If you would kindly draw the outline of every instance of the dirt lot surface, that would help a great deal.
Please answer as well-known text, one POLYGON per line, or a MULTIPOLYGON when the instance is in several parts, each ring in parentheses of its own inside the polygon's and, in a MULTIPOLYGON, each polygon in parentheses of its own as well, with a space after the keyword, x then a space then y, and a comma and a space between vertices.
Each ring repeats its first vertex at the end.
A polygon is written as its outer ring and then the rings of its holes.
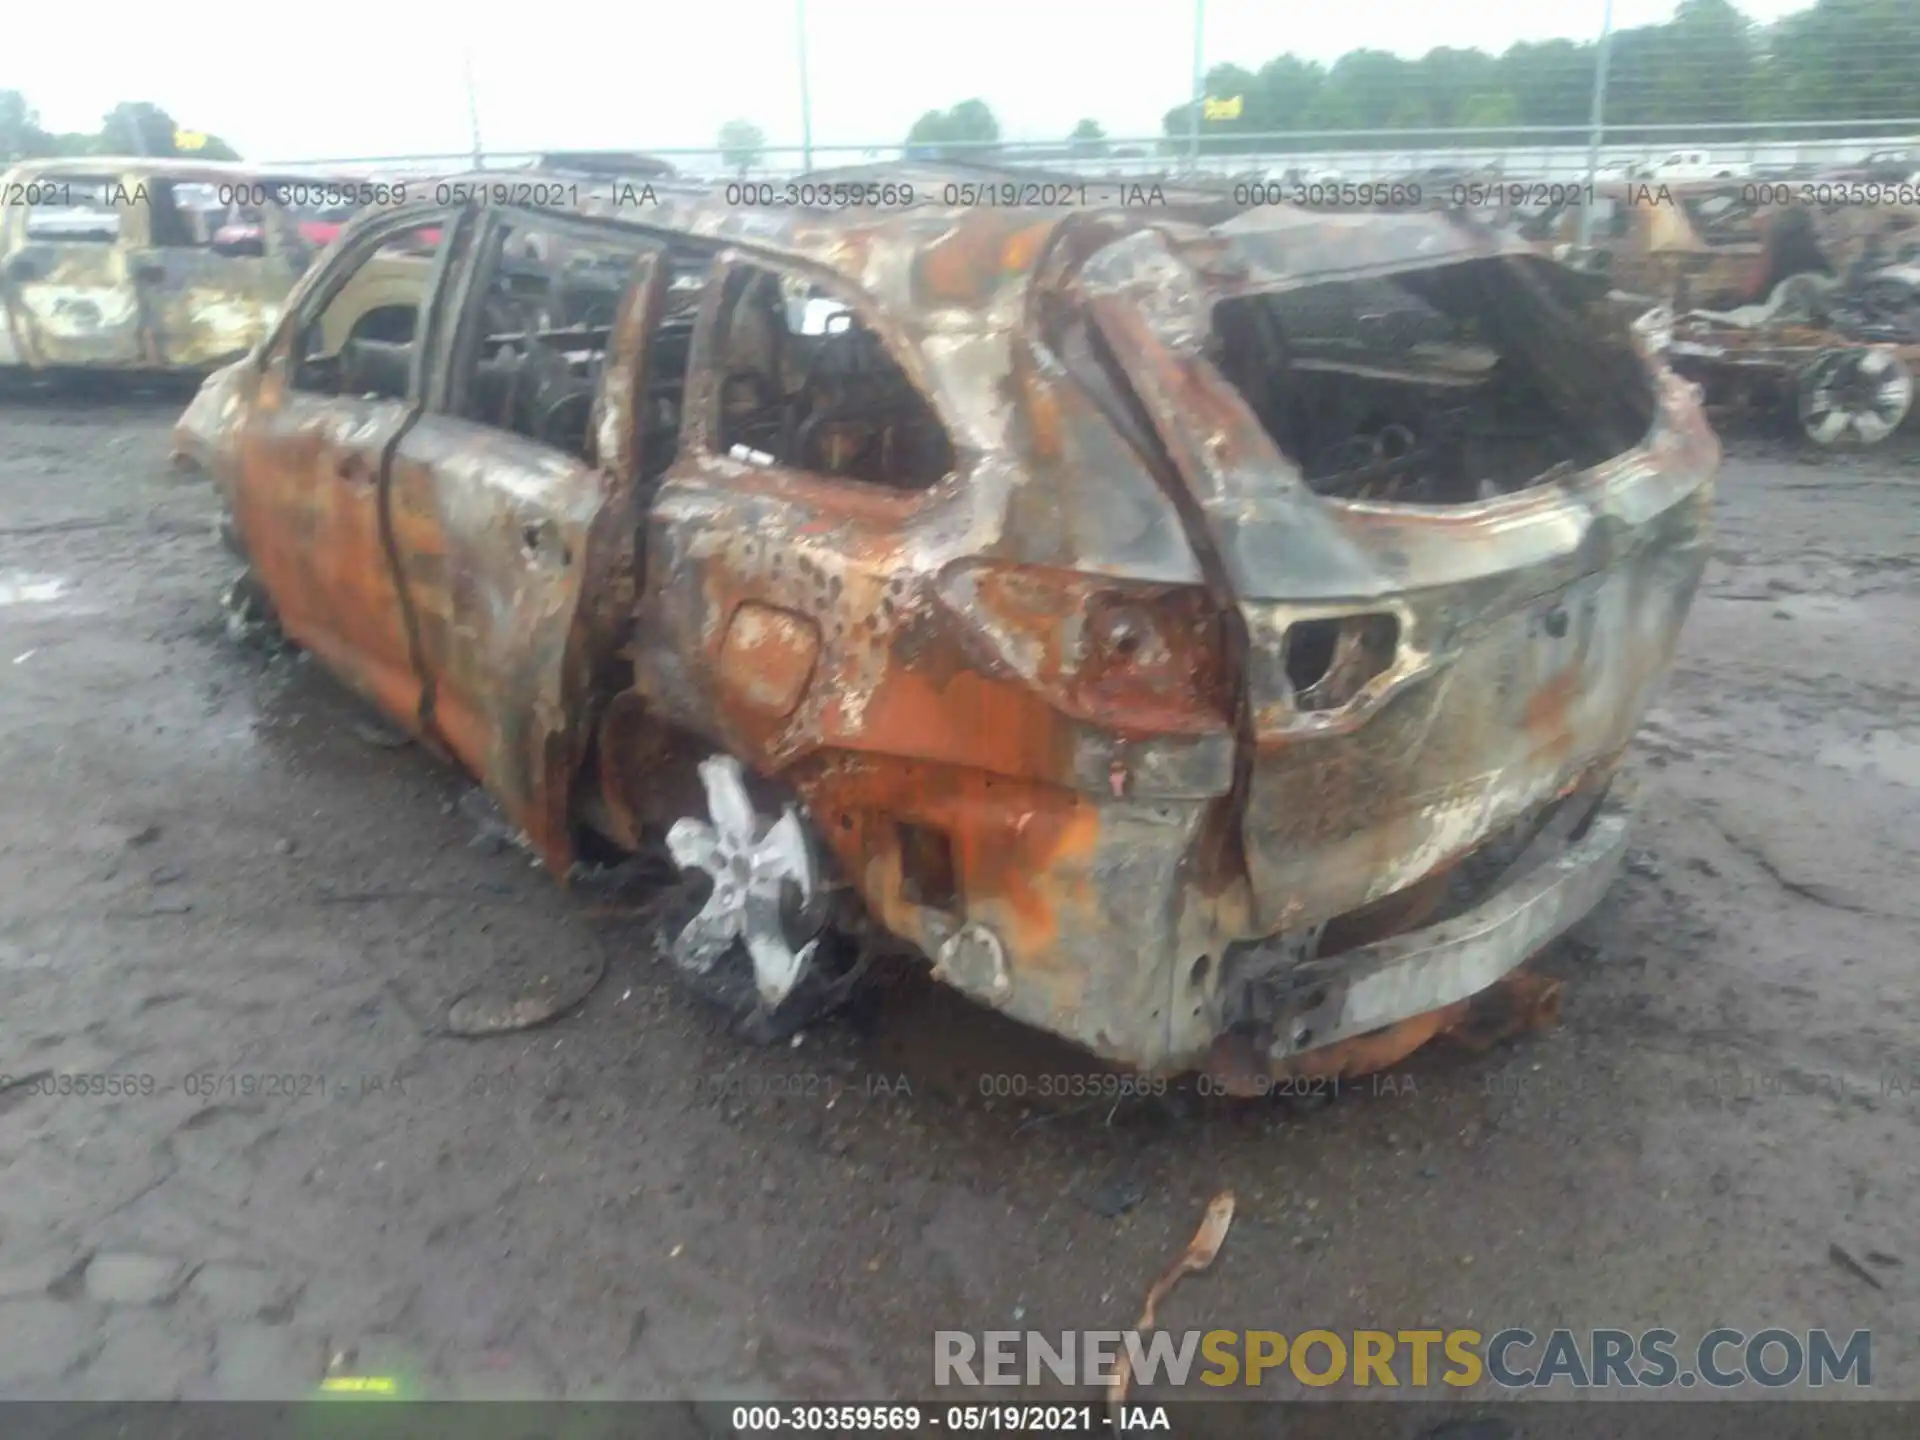
POLYGON ((1731 457, 1722 476, 1717 551, 1673 680, 1639 744, 1643 813, 1629 868, 1599 910, 1542 963, 1568 982, 1561 1026, 1482 1054, 1440 1047, 1329 1102, 1067 1095, 1097 1071, 1077 1054, 911 981, 776 1048, 750 1047, 649 958, 625 909, 561 890, 490 826, 462 778, 379 727, 307 662, 243 649, 223 633, 210 491, 164 463, 177 399, 9 402, 0 411, 0 1073, 43 1080, 0 1090, 0 1395, 305 1396, 333 1369, 395 1376, 430 1396, 927 1396, 935 1329, 1122 1328, 1222 1188, 1240 1203, 1221 1261, 1161 1307, 1166 1327, 1553 1326, 1871 1328, 1876 1393, 1920 1397, 1920 856, 1920 465, 1731 457), (476 1040, 445 1033, 456 999, 543 985, 591 993, 548 1026, 476 1040))

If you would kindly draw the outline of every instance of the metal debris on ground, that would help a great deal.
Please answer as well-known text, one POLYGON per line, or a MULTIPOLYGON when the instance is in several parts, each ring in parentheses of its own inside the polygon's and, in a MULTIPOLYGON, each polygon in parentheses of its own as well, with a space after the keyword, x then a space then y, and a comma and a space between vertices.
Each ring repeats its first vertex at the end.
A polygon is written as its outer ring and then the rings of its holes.
MULTIPOLYGON (((1158 1306, 1184 1275, 1204 1271, 1214 1262, 1225 1240, 1234 1215, 1235 1194, 1228 1189, 1213 1198, 1199 1227, 1184 1251, 1150 1288, 1134 1330, 1143 1333, 1153 1328, 1158 1306)), ((1116 1413, 1124 1402, 1131 1379, 1131 1364, 1128 1351, 1123 1348, 1117 1361, 1114 1377, 1109 1386, 1107 1399, 1110 1410, 1116 1413)))

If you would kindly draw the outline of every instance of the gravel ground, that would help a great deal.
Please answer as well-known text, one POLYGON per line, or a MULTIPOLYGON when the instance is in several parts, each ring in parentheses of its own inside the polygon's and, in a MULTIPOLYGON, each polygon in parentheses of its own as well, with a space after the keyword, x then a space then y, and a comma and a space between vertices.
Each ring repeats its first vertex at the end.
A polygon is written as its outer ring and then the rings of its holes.
POLYGON ((1627 874, 1545 966, 1568 981, 1561 1026, 1482 1054, 1443 1045, 1327 1104, 1201 1098, 1040 1099, 1040 1077, 1088 1073, 1084 1058, 909 978, 779 1048, 750 1047, 647 957, 629 909, 561 891, 491 826, 464 779, 386 733, 310 665, 239 648, 223 633, 209 491, 163 463, 176 400, 21 400, 0 410, 0 1028, 0 1073, 114 1077, 123 1094, 0 1089, 0 1395, 303 1397, 332 1369, 394 1375, 431 1396, 926 1396, 935 1329, 1123 1328, 1221 1188, 1240 1198, 1222 1261, 1161 1307, 1167 1327, 1529 1326, 1872 1328, 1876 1393, 1920 1397, 1920 985, 1914 974, 1920 923, 1920 469, 1900 455, 1826 466, 1757 453, 1728 459, 1713 564, 1670 686, 1639 742, 1643 814, 1627 874), (459 996, 541 986, 590 992, 549 1026, 480 1040, 445 1033, 459 996))

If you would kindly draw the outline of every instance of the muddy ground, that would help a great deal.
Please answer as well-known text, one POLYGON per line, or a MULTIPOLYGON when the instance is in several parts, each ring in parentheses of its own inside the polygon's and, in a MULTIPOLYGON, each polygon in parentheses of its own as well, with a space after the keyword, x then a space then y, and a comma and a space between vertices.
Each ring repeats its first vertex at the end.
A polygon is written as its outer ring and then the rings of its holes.
POLYGON ((1872 1328, 1876 1392, 1920 1397, 1920 981, 1920 522, 1920 467, 1904 456, 1825 466, 1759 451, 1726 464, 1716 554, 1673 680, 1638 745, 1644 811, 1630 868, 1598 911, 1542 962, 1568 982, 1561 1026, 1484 1054, 1442 1047, 1331 1102, 1041 1098, 1042 1077, 1089 1073, 1078 1055, 909 980, 778 1049, 750 1048, 649 959, 622 907, 563 892, 487 825, 462 779, 380 729, 309 665, 238 649, 223 633, 209 491, 164 464, 175 400, 13 401, 0 414, 0 1073, 118 1077, 119 1094, 0 1090, 0 1395, 309 1395, 326 1372, 399 1375, 415 1394, 926 1396, 935 1329, 1121 1328, 1221 1188, 1240 1199, 1222 1261, 1162 1307, 1168 1327, 1667 1326, 1690 1338, 1714 1326, 1872 1328), (444 1034, 449 1004, 476 987, 586 986, 584 1003, 545 1028, 478 1040, 444 1034))

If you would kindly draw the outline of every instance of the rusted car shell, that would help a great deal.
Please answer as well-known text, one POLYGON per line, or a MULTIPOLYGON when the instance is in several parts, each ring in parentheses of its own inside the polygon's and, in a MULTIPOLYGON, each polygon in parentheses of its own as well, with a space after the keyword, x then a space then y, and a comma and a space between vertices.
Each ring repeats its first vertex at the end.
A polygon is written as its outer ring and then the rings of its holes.
POLYGON ((1766 181, 1644 181, 1601 181, 1589 190, 1583 186, 1517 186, 1515 192, 1550 191, 1565 198, 1551 205, 1518 205, 1496 190, 1496 202, 1473 210, 1477 222, 1514 233, 1543 253, 1562 257, 1576 251, 1584 210, 1593 209, 1586 261, 1621 289, 1684 308, 1763 302, 1782 280, 1813 269, 1841 275, 1857 266, 1889 263, 1920 244, 1920 207, 1892 202, 1851 203, 1826 182, 1766 181), (1807 203, 1825 193, 1830 203, 1807 203))
MULTIPOLYGON (((827 281, 887 342, 952 434, 954 469, 923 493, 857 492, 730 459, 717 443, 710 338, 697 342, 677 457, 654 492, 629 513, 647 310, 637 299, 615 334, 597 407, 597 478, 565 505, 569 583, 537 586, 512 545, 454 544, 430 556, 450 591, 474 587, 542 618, 537 641, 566 653, 478 677, 491 730, 512 733, 520 755, 507 782, 435 727, 416 680, 361 687, 482 773, 560 871, 573 856, 561 818, 594 808, 633 844, 688 794, 684 744, 732 753, 787 789, 867 911, 965 993, 1121 1064, 1156 1072, 1224 1061, 1282 1074, 1391 1032, 1422 1036, 1503 979, 1596 903, 1621 857, 1626 827, 1613 774, 1674 648, 1703 564, 1718 447, 1688 387, 1642 352, 1618 383, 1642 388, 1649 422, 1606 460, 1466 505, 1408 505, 1317 496, 1208 357, 1212 307, 1230 296, 1476 266, 1550 309, 1572 304, 1520 240, 1448 215, 1331 216, 1277 208, 1243 215, 1204 199, 1147 213, 921 209, 890 217, 742 210, 690 192, 642 214, 583 204, 610 222, 713 243, 716 267, 758 263, 827 281), (1297 626, 1386 616, 1395 636, 1385 663, 1337 707, 1304 709, 1285 666, 1297 626), (1154 616, 1153 672, 1087 665, 1087 634, 1116 593, 1154 616), (1516 833, 1521 857, 1464 909, 1442 904, 1451 877, 1516 833), (1109 356, 1099 381, 1047 318, 1064 312, 1109 356), (930 835, 947 854, 935 895, 917 858, 930 835), (632 667, 629 689, 594 690, 615 651, 632 667)), ((244 515, 247 486, 280 483, 240 464, 270 377, 273 344, 210 381, 178 427, 177 448, 205 460, 244 515)), ((517 534, 525 519, 499 497, 540 490, 522 457, 505 448, 471 455, 474 477, 435 503, 461 510, 466 535, 517 534)), ((402 596, 425 535, 389 513, 382 525, 402 596)), ((396 608, 388 578, 329 602, 396 608)), ((286 538, 247 534, 256 564, 286 538)), ((701 320, 710 337, 723 285, 713 281, 701 320)))
MULTIPOLYGON (((1818 444, 1873 444, 1893 433, 1910 412, 1916 361, 1920 361, 1920 207, 1900 202, 1894 186, 1836 185, 1828 177, 1807 181, 1635 183, 1600 185, 1587 265, 1606 274, 1627 299, 1661 306, 1675 335, 1666 356, 1677 371, 1708 386, 1709 403, 1735 402, 1744 407, 1796 396, 1802 430, 1818 444), (1833 368, 1864 364, 1886 371, 1883 384, 1834 383, 1833 368)), ((1573 252, 1582 208, 1571 203, 1556 210, 1522 215, 1511 206, 1479 216, 1484 222, 1511 229, 1551 254, 1573 252)))
POLYGON ((250 166, 165 159, 85 156, 24 161, 0 175, 0 366, 40 372, 83 369, 201 374, 252 350, 277 321, 280 302, 304 270, 311 253, 291 217, 270 202, 259 206, 265 224, 264 255, 228 256, 203 247, 160 244, 153 232, 147 188, 161 183, 206 186, 247 186, 270 178, 250 166), (114 240, 79 243, 27 232, 32 206, 24 201, 44 184, 83 182, 104 187, 117 222, 114 240))

